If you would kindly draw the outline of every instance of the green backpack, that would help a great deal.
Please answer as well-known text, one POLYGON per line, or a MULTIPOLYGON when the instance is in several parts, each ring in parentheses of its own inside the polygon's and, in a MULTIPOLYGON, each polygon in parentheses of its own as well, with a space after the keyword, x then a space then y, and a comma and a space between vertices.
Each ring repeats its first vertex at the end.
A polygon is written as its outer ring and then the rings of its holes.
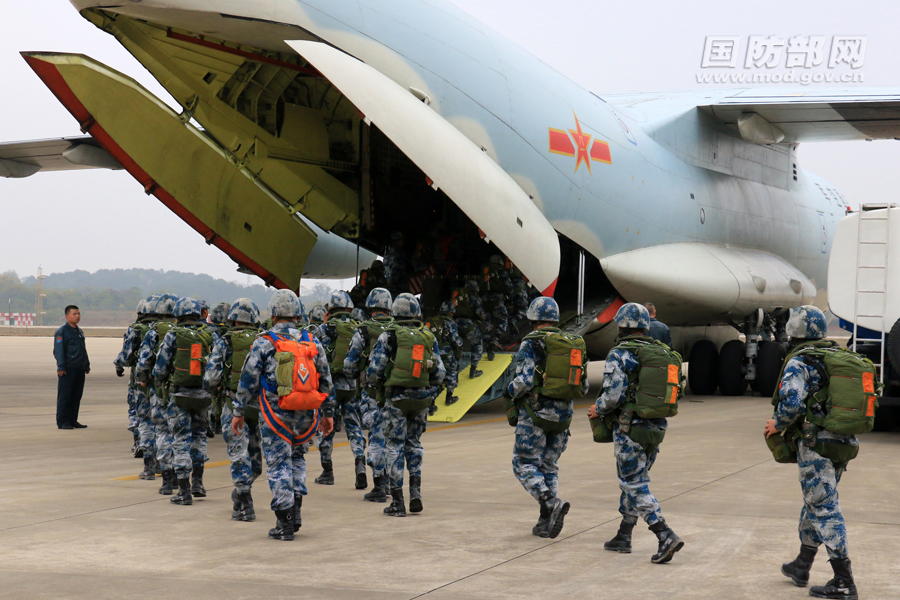
POLYGON ((450 351, 458 361, 461 355, 461 349, 452 343, 446 325, 449 322, 455 321, 452 316, 442 314, 430 318, 425 324, 425 327, 429 329, 436 338, 440 349, 450 346, 450 351))
POLYGON ((362 370, 365 370, 369 357, 374 346, 381 334, 390 329, 393 324, 393 318, 388 316, 379 316, 368 320, 359 326, 366 341, 366 346, 363 352, 362 361, 362 370))
POLYGON ((224 336, 228 342, 232 350, 230 358, 225 363, 225 388, 232 391, 237 391, 243 366, 253 344, 259 333, 259 329, 252 327, 233 327, 224 336))
POLYGON ((587 375, 587 355, 585 342, 581 336, 563 333, 557 328, 545 327, 528 334, 524 339, 540 340, 545 349, 545 360, 536 368, 536 379, 533 391, 548 398, 569 400, 583 398, 582 385, 587 375))
POLYGON ((682 365, 682 356, 663 343, 646 336, 630 336, 621 339, 616 348, 628 350, 636 356, 640 366, 629 375, 629 398, 622 410, 632 411, 633 415, 644 419, 665 418, 677 415, 678 409, 678 401, 683 395, 683 385, 681 373, 682 365))
MULTIPOLYGON (((805 420, 833 433, 851 435, 869 432, 873 429, 876 410, 879 404, 878 398, 883 386, 876 379, 876 370, 874 364, 864 356, 836 346, 829 341, 803 343, 788 355, 782 368, 779 380, 783 377, 787 362, 794 357, 812 357, 818 364, 810 364, 824 376, 825 384, 811 396, 807 398, 807 411, 805 420), (816 415, 812 409, 817 405, 824 409, 825 417, 816 415), (819 369, 824 366, 824 373, 819 369)), ((779 390, 775 391, 772 401, 774 407, 780 402, 779 390)))
MULTIPOLYGON (((140 345, 146 335, 150 330, 153 325, 154 321, 152 318, 143 318, 133 323, 131 327, 138 337, 138 347, 140 345)), ((138 352, 134 352, 128 357, 127 364, 128 367, 133 367, 136 365, 138 358, 138 352)))
POLYGON ((420 323, 412 325, 393 324, 390 329, 396 339, 396 351, 394 359, 389 362, 385 375, 386 376, 385 387, 421 388, 430 385, 430 375, 435 366, 432 351, 435 340, 434 335, 420 323))
POLYGON ((500 273, 504 270, 502 266, 491 263, 482 266, 481 281, 479 282, 481 293, 506 293, 506 289, 500 273))
POLYGON ((204 373, 213 341, 213 328, 198 322, 192 322, 178 325, 170 329, 176 334, 176 349, 173 364, 174 370, 170 381, 174 386, 198 388, 202 387, 204 373))
POLYGON ((474 315, 474 308, 473 308, 470 296, 471 292, 464 287, 453 292, 453 297, 456 307, 455 314, 456 318, 472 318, 474 315))
POLYGON ((336 319, 327 323, 326 328, 333 327, 335 332, 332 339, 332 343, 326 350, 330 363, 330 367, 332 375, 342 374, 344 370, 344 360, 346 359, 353 336, 360 324, 356 321, 352 319, 336 319))

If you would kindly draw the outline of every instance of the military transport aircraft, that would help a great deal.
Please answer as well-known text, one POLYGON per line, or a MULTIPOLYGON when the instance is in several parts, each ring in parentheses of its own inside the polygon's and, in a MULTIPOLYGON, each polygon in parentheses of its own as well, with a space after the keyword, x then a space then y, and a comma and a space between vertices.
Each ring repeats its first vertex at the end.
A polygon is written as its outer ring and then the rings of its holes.
POLYGON ((90 137, 0 145, 0 175, 22 177, 43 170, 93 167, 124 168, 150 193, 243 267, 274 286, 297 288, 302 277, 350 277, 358 246, 368 259, 385 248, 392 232, 438 225, 468 244, 492 243, 512 260, 540 292, 557 297, 595 353, 605 353, 616 334, 610 320, 622 302, 652 300, 673 330, 674 346, 688 354, 693 393, 743 394, 750 382, 763 393, 771 393, 784 349, 766 339, 784 336, 785 309, 813 302, 825 308, 826 269, 833 232, 848 203, 827 181, 800 168, 795 154, 799 142, 900 137, 898 93, 798 90, 771 95, 748 90, 623 95, 590 93, 444 0, 70 0, 82 16, 119 41, 183 107, 179 115, 131 79, 83 55, 29 52, 22 56, 90 137))

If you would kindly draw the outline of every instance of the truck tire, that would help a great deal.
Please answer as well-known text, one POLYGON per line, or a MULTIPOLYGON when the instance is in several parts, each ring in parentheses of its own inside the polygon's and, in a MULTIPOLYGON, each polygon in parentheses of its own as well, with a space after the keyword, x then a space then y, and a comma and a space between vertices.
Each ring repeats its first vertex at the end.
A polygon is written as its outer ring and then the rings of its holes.
POLYGON ((745 343, 739 340, 730 340, 724 344, 719 354, 718 384, 720 393, 726 396, 741 396, 746 393, 748 385, 744 371, 744 361, 746 349, 745 343))
POLYGON ((718 358, 718 352, 714 343, 709 340, 698 340, 691 349, 688 362, 688 381, 691 393, 695 395, 709 395, 714 394, 717 386, 718 358))

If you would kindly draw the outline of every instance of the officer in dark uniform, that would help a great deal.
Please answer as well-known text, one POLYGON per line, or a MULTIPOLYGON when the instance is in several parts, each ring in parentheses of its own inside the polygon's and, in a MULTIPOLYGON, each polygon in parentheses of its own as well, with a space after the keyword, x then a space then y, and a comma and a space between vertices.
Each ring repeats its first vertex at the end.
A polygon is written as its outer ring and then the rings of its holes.
POLYGON ((58 392, 56 421, 59 429, 87 428, 77 421, 86 373, 90 373, 90 363, 86 349, 84 333, 78 326, 80 319, 80 309, 74 305, 70 305, 65 308, 66 323, 54 333, 54 356, 56 360, 58 380, 58 392))

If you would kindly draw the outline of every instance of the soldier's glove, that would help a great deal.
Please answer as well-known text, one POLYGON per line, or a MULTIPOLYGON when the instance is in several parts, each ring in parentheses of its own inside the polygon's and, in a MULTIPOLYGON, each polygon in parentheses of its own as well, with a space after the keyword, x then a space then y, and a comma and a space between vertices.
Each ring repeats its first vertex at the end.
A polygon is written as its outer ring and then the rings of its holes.
POLYGON ((116 366, 116 375, 119 377, 123 377, 124 375, 124 368, 120 366, 116 366))

